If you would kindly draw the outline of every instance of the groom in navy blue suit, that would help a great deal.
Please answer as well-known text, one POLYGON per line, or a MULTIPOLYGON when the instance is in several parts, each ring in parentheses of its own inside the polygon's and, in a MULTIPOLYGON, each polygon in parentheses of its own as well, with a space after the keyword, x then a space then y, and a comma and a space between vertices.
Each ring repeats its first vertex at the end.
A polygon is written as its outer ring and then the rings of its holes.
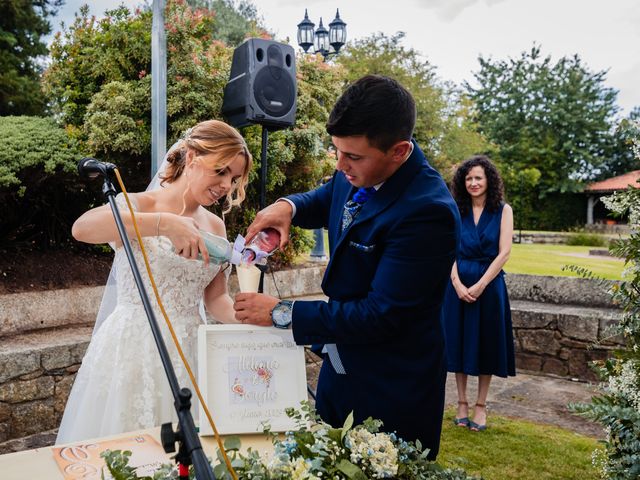
POLYGON ((393 79, 379 76, 366 76, 352 84, 339 99, 330 115, 327 128, 337 152, 337 165, 332 180, 315 190, 281 199, 260 212, 246 234, 249 239, 265 227, 274 227, 280 231, 283 243, 287 241, 291 224, 312 229, 324 227, 329 230, 330 260, 321 286, 330 301, 283 301, 261 294, 237 294, 235 306, 237 319, 244 323, 292 328, 295 341, 300 345, 323 344, 324 359, 317 388, 316 408, 322 419, 339 428, 352 410, 357 423, 371 416, 384 422, 383 431, 394 431, 405 440, 417 440, 430 449, 429 459, 435 459, 438 452, 444 404, 446 369, 443 335, 439 319, 444 293, 455 256, 459 223, 458 210, 441 177, 428 163, 412 137, 416 116, 415 103, 409 92, 393 79))

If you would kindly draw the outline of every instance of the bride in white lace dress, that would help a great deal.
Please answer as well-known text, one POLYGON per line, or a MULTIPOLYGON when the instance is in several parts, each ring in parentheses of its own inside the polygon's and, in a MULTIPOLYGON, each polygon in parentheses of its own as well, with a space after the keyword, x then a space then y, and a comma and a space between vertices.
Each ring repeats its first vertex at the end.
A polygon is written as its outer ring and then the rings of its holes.
MULTIPOLYGON (((196 259, 200 253, 209 260, 199 229, 227 237, 223 221, 203 207, 225 200, 226 211, 243 201, 252 159, 244 141, 236 130, 222 122, 212 120, 200 123, 186 133, 184 138, 169 151, 161 168, 161 188, 130 195, 153 275, 166 311, 191 366, 196 369, 197 328, 202 322, 199 310, 201 300, 214 319, 227 323, 235 321, 233 302, 227 291, 227 276, 220 266, 196 259)), ((72 233, 77 240, 89 243, 112 243, 116 248, 114 263, 117 297, 113 311, 96 328, 69 397, 56 442, 62 444, 156 426, 176 419, 172 396, 146 315, 125 254, 121 245, 110 208, 106 205, 88 211, 75 222, 72 233)), ((155 300, 129 214, 121 193, 117 199, 132 247, 173 363, 180 386, 192 387, 155 300)))

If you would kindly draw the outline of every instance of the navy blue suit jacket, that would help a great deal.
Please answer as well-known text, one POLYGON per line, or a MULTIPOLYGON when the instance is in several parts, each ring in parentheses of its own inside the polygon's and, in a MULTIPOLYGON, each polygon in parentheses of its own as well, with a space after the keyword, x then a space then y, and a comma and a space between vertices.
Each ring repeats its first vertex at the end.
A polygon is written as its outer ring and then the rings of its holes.
POLYGON ((414 142, 414 152, 365 204, 351 225, 342 233, 341 228, 343 206, 355 190, 341 172, 336 172, 331 181, 313 191, 288 197, 297 207, 292 224, 307 228, 329 228, 330 260, 321 286, 329 301, 296 301, 293 310, 293 334, 297 344, 335 343, 347 375, 337 375, 327 358, 323 365, 318 386, 316 407, 322 418, 335 426, 340 426, 352 410, 357 423, 370 416, 384 421, 384 431, 395 431, 406 440, 418 440, 431 449, 431 459, 437 454, 443 413, 446 370, 444 343, 439 317, 444 293, 455 256, 460 221, 457 208, 442 178, 426 161, 423 153, 414 142))

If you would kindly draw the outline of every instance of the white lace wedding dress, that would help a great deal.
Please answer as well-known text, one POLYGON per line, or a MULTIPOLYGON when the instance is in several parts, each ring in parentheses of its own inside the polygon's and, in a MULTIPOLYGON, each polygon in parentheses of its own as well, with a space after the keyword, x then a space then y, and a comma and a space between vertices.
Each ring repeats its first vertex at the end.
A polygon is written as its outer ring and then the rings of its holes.
MULTIPOLYGON (((153 427, 170 421, 177 422, 173 403, 173 399, 149 324, 124 251, 121 246, 115 253, 116 275, 118 298, 116 308, 94 334, 77 375, 64 412, 56 443, 61 444, 153 427)), ((207 269, 200 260, 188 260, 172 252, 172 243, 165 237, 144 237, 144 242, 160 297, 182 347, 197 378, 196 363, 197 327, 203 323, 199 313, 199 305, 205 288, 220 270, 220 266, 211 264, 207 269)), ((133 250, 174 366, 180 386, 189 388, 194 392, 153 294, 138 243, 133 241, 133 250)), ((194 417, 198 408, 191 407, 194 417)), ((198 401, 194 394, 194 406, 198 401)))

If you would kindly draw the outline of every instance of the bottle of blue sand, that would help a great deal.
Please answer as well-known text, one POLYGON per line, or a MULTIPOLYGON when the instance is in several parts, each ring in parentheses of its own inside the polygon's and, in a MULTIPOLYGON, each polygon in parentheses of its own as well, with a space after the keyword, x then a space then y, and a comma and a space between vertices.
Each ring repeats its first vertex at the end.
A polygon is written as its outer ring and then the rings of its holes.
MULTIPOLYGON (((277 248, 279 244, 280 236, 276 230, 269 228, 260 232, 256 236, 249 244, 245 245, 245 239, 240 234, 232 245, 226 238, 201 230, 200 233, 203 238, 211 263, 219 265, 228 262, 235 265, 243 265, 248 266, 256 264, 265 265, 267 261, 267 257, 273 253, 277 248)), ((202 256, 200 253, 197 258, 202 261, 202 256)))
MULTIPOLYGON (((242 251, 234 248, 234 244, 232 244, 225 238, 201 230, 200 232, 204 240, 207 251, 208 251, 211 263, 219 265, 228 262, 235 265, 241 264, 242 258, 242 251)), ((201 260, 203 256, 199 255, 198 258, 201 260)))

